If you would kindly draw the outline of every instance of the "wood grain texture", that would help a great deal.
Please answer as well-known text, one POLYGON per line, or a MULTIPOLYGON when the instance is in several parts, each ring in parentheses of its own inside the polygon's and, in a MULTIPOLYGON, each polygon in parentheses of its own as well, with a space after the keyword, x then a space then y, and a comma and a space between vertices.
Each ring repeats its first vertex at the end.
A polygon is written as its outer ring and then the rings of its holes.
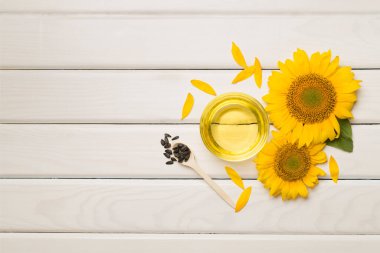
MULTIPOLYGON (((280 199, 272 199, 259 181, 245 181, 246 185, 253 185, 251 200, 243 211, 238 214, 221 199, 201 180, 90 180, 42 179, 26 180, 4 179, 0 181, 0 197, 1 203, 0 232, 94 232, 163 233, 257 233, 266 234, 270 233, 293 234, 380 234, 380 195, 375 193, 380 191, 380 180, 367 181, 349 180, 340 181, 337 185, 330 181, 323 181, 312 191, 309 200, 299 200, 285 203, 280 199)), ((220 185, 236 200, 241 191, 230 181, 219 181, 220 185)))
MULTIPOLYGON (((189 80, 200 79, 210 83, 215 89, 218 94, 235 91, 240 91, 251 95, 262 102, 261 97, 269 92, 265 84, 261 89, 257 88, 252 79, 248 80, 236 85, 231 85, 232 80, 239 71, 213 70, 200 70, 188 71, 184 70, 172 71, 153 70, 145 71, 121 71, 85 71, 72 70, 58 71, 42 71, 2 70, 0 74, 0 122, 5 123, 176 123, 180 122, 182 106, 189 91, 194 95, 195 105, 192 112, 184 122, 198 123, 203 109, 213 97, 203 93, 192 86, 189 80)), ((358 94, 358 101, 354 108, 353 113, 355 117, 354 122, 359 123, 380 123, 380 107, 378 106, 380 70, 354 70, 357 79, 363 80, 361 89, 358 94)), ((264 85, 272 71, 264 71, 264 85)))
MULTIPOLYGON (((215 157, 205 148, 200 137, 198 125, 18 125, 11 124, 9 125, 0 125, 0 177, 43 178, 57 177, 62 178, 197 178, 196 174, 191 170, 176 164, 171 166, 165 165, 166 159, 163 155, 164 150, 160 144, 160 140, 165 132, 181 136, 182 141, 191 147, 194 151, 200 166, 210 175, 217 178, 227 178, 224 167, 229 166, 235 169, 246 178, 255 178, 257 174, 253 163, 249 160, 238 163, 226 162, 215 157)), ((340 178, 357 179, 380 179, 380 171, 378 165, 378 158, 373 153, 380 144, 380 125, 357 125, 353 127, 354 145, 354 153, 347 153, 327 146, 325 150, 328 155, 332 154, 336 159, 341 169, 340 178)), ((327 165, 321 166, 328 171, 327 165)))
POLYGON ((135 13, 139 14, 144 13, 164 14, 169 13, 189 13, 193 14, 206 13, 210 14, 215 13, 230 13, 234 14, 239 13, 295 13, 299 14, 312 13, 374 13, 380 11, 379 1, 373 0, 361 0, 360 2, 353 0, 337 0, 333 1, 325 0, 314 1, 294 0, 281 1, 281 0, 195 0, 191 1, 163 0, 159 2, 155 0, 123 1, 125 0, 92 0, 65 0, 64 2, 57 0, 0 0, 0 12, 5 12, 28 13, 32 12, 47 13, 70 13, 74 12, 97 13, 135 13))
POLYGON ((94 233, 88 234, 40 234, 26 233, 8 234, 4 233, 0 235, 0 248, 3 252, 22 253, 40 253, 44 252, 67 253, 81 253, 85 252, 100 253, 119 253, 132 252, 137 253, 160 252, 172 252, 191 253, 205 252, 211 253, 249 252, 253 250, 263 253, 276 253, 281 252, 286 253, 299 252, 318 253, 323 252, 346 253, 355 253, 360 252, 373 253, 377 253, 380 246, 380 236, 376 235, 287 235, 236 235, 230 234, 226 235, 220 234, 98 234, 94 233))
POLYGON ((154 16, 139 15, 135 16, 125 15, 25 15, 2 14, 0 18, 0 53, 1 57, 0 68, 7 69, 138 69, 156 68, 183 69, 204 68, 208 69, 237 68, 230 55, 231 42, 235 41, 245 53, 247 58, 253 60, 255 55, 260 58, 264 68, 275 68, 278 60, 288 58, 297 47, 303 48, 309 52, 332 49, 333 53, 341 56, 343 64, 363 68, 380 68, 380 15, 272 15, 221 15, 213 16, 201 15, 194 17, 184 15, 154 16))

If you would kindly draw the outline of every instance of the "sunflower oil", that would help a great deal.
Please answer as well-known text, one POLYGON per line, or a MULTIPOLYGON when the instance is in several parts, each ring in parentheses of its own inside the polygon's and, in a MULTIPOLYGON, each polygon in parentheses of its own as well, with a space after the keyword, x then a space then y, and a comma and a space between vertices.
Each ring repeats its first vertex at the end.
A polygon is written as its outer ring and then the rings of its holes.
POLYGON ((217 156, 225 160, 232 161, 239 161, 248 159, 257 153, 265 143, 268 135, 269 125, 268 119, 264 110, 257 100, 245 94, 239 93, 227 93, 216 98, 206 107, 201 120, 201 135, 204 143, 209 150, 217 156))

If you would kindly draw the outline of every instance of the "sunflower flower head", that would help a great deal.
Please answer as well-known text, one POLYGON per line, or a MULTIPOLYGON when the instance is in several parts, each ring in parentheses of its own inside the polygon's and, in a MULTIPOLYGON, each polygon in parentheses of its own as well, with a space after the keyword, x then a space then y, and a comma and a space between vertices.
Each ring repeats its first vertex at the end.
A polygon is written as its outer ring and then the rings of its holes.
POLYGON ((307 199, 308 193, 308 188, 312 188, 318 184, 318 176, 324 176, 325 172, 316 165, 318 164, 325 163, 327 159, 326 155, 323 151, 325 144, 315 144, 300 147, 295 143, 292 142, 290 134, 284 135, 278 132, 272 132, 274 138, 268 143, 264 147, 255 159, 256 167, 258 171, 258 178, 270 192, 270 195, 275 196, 281 195, 283 200, 295 199, 299 196, 307 199))
POLYGON ((272 121, 276 127, 286 134, 290 134, 292 143, 297 142, 299 147, 312 144, 323 143, 328 139, 333 140, 339 136, 340 132, 340 128, 337 118, 344 119, 353 117, 351 111, 356 99, 356 92, 360 87, 360 81, 354 79, 354 75, 350 67, 339 67, 339 56, 331 60, 331 52, 315 53, 310 57, 303 50, 299 49, 294 54, 293 60, 286 60, 285 63, 279 62, 280 71, 273 71, 268 81, 269 93, 263 97, 264 101, 268 104, 266 108, 272 121))

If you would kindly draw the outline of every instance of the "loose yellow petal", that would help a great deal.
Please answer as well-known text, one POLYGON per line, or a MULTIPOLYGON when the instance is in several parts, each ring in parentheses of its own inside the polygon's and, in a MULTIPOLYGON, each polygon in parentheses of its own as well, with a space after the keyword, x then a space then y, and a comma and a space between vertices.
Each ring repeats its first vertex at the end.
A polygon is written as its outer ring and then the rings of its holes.
POLYGON ((239 47, 233 42, 232 43, 232 54, 234 59, 237 64, 244 68, 248 67, 247 66, 245 59, 239 47))
POLYGON ((235 208, 235 212, 238 212, 242 210, 246 205, 250 197, 252 188, 251 186, 247 188, 246 188, 241 194, 236 204, 235 208))
POLYGON ((241 177, 240 176, 235 170, 231 168, 226 166, 225 169, 228 175, 234 183, 242 189, 244 190, 244 184, 241 177))
POLYGON ((234 79, 232 82, 232 84, 235 84, 244 80, 248 78, 254 74, 255 70, 254 66, 251 66, 247 68, 238 73, 238 74, 234 79))
POLYGON ((333 156, 330 156, 329 165, 330 175, 333 181, 336 183, 338 182, 339 172, 339 168, 337 163, 333 156))
POLYGON ((207 83, 200 80, 191 80, 192 85, 195 87, 208 94, 213 95, 215 96, 216 94, 215 90, 212 87, 212 86, 207 83))
POLYGON ((261 88, 262 82, 262 69, 260 61, 257 59, 259 58, 255 58, 254 69, 254 73, 255 81, 258 87, 261 88))
POLYGON ((182 110, 182 116, 181 120, 185 119, 190 113, 193 107, 194 103, 194 98, 192 94, 190 93, 188 93, 184 104, 182 110))

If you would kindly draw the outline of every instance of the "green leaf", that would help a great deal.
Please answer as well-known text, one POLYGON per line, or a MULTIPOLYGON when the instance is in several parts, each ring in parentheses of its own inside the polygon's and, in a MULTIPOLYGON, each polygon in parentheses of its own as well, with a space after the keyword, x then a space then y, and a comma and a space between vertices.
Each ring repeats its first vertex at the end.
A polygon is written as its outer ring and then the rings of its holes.
POLYGON ((349 138, 347 138, 339 137, 339 138, 332 141, 327 141, 327 143, 326 144, 332 147, 334 147, 342 150, 348 152, 352 152, 353 150, 353 140, 349 138))
POLYGON ((334 147, 342 150, 348 152, 352 152, 353 150, 352 130, 352 128, 349 120, 347 119, 338 119, 338 121, 340 125, 340 137, 332 141, 327 140, 326 144, 332 147, 334 147))
POLYGON ((340 127, 341 135, 345 137, 346 138, 351 138, 352 140, 352 130, 350 122, 348 119, 338 119, 338 121, 340 125, 340 127))

